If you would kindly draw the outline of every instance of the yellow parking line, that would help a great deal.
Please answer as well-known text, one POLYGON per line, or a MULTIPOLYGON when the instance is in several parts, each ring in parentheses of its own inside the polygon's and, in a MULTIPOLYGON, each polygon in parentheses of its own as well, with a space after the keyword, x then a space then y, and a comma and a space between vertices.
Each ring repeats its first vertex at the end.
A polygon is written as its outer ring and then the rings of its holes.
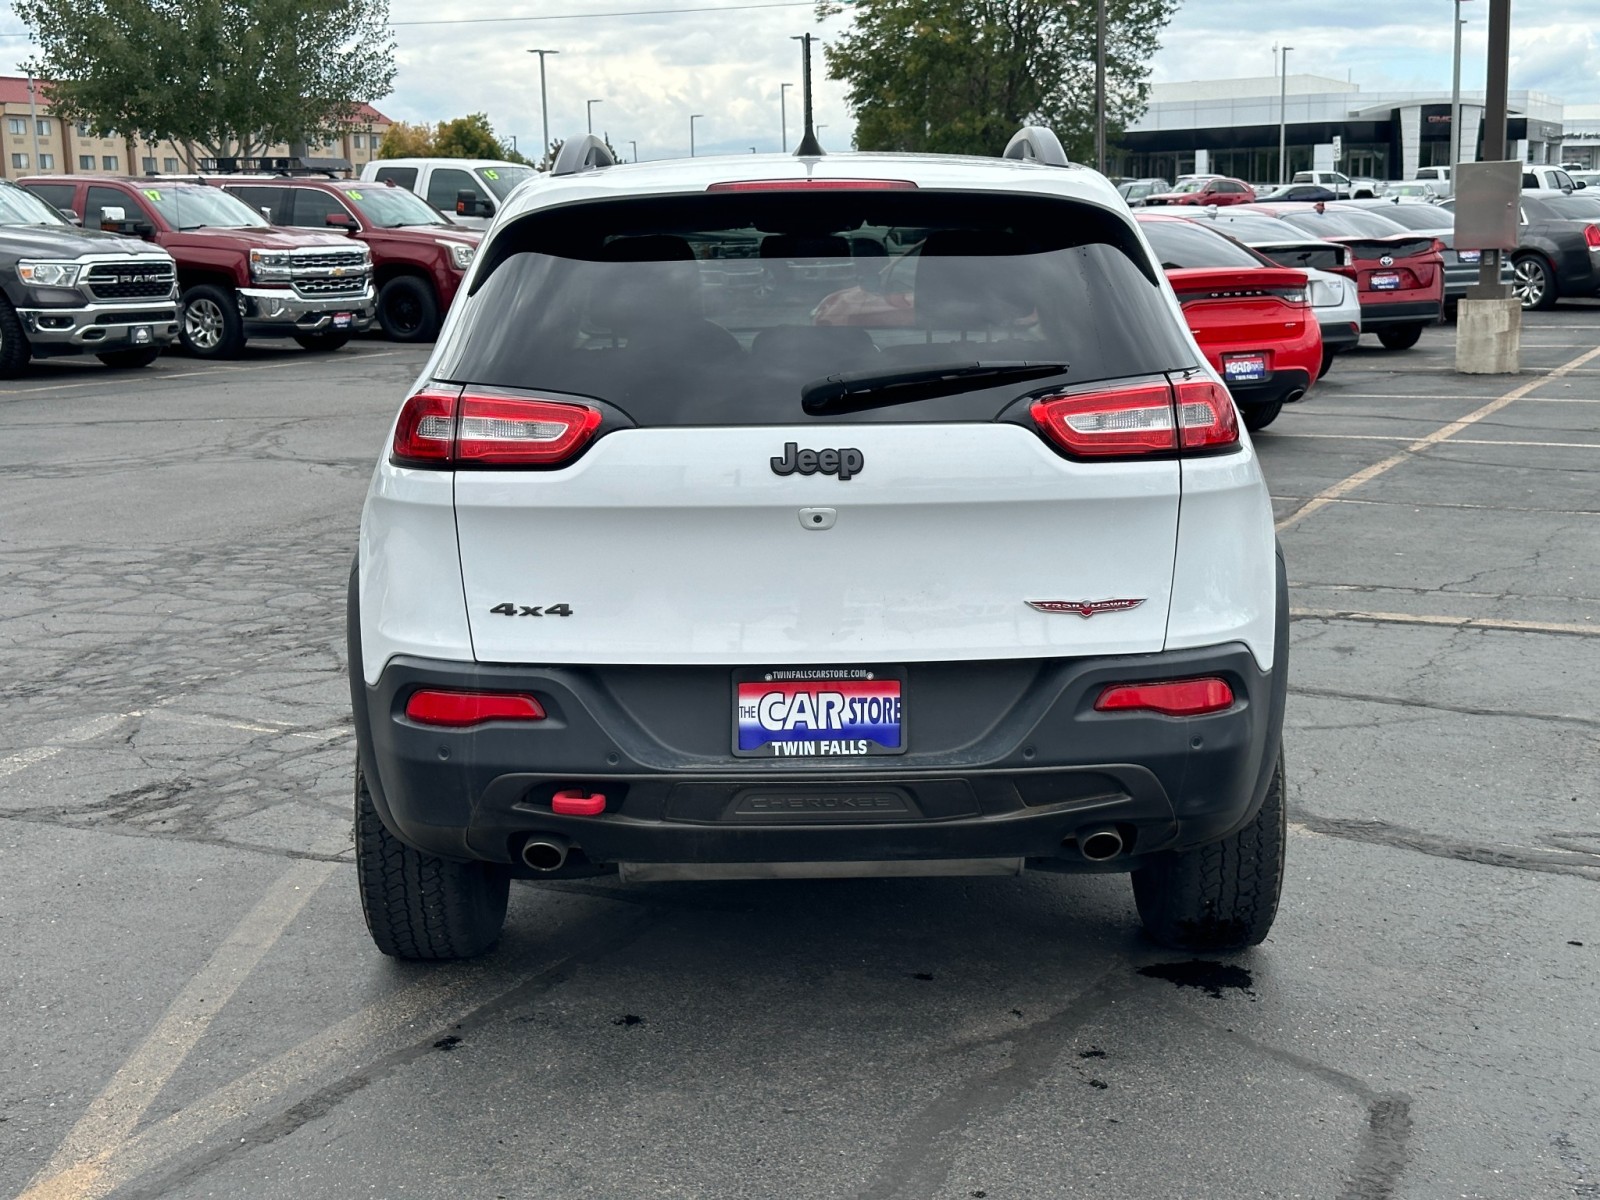
POLYGON ((1386 473, 1418 453, 1451 438, 1520 399, 1547 382, 1582 368, 1587 363, 1600 357, 1599 345, 1551 371, 1525 383, 1482 406, 1470 414, 1410 443, 1403 449, 1355 473, 1323 490, 1275 524, 1279 532, 1285 531, 1319 510, 1386 473))
POLYGON ((125 1143, 147 1109, 204 1034, 209 1025, 314 894, 331 877, 336 864, 324 862, 299 862, 278 879, 174 1000, 150 1034, 116 1072, 18 1200, 92 1200, 105 1195, 126 1180, 107 1170, 109 1158, 125 1143))
POLYGON ((1291 618, 1331 620, 1379 624, 1406 624, 1453 628, 1476 629, 1586 636, 1600 636, 1600 624, 1545 622, 1511 619, 1441 615, 1291 607, 1291 618))

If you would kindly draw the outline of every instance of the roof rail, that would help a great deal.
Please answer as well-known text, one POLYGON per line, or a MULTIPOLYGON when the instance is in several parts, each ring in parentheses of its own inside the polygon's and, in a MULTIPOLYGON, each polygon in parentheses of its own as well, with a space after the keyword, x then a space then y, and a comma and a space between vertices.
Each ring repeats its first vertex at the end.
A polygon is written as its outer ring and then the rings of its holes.
POLYGON ((1026 126, 1017 132, 1008 143, 1001 157, 1008 159, 1036 162, 1043 165, 1064 167, 1071 164, 1058 138, 1050 128, 1042 126, 1026 126))
POLYGON ((563 144, 549 173, 553 176, 564 176, 615 165, 617 161, 610 148, 603 139, 592 134, 588 134, 580 138, 567 139, 563 144))

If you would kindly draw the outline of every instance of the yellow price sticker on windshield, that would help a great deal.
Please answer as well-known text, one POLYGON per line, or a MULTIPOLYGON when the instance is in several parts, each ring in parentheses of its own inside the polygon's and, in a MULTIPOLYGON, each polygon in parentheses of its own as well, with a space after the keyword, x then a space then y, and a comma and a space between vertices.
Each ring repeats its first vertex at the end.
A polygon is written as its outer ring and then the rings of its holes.
POLYGON ((156 202, 160 202, 163 198, 162 192, 157 189, 144 189, 143 194, 152 201, 156 202))
POLYGON ((484 169, 482 172, 485 178, 492 180, 498 180, 499 178, 497 171, 490 169, 484 169))
POLYGON ((349 198, 359 201, 363 199, 363 195, 360 191, 347 189, 346 194, 349 198))

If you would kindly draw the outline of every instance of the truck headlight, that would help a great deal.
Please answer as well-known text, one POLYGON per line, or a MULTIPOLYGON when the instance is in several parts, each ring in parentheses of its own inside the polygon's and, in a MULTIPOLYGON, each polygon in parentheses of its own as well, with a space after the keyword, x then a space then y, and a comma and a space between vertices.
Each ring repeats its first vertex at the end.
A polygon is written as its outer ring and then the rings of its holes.
POLYGON ((449 248, 454 269, 465 271, 470 265, 475 254, 475 247, 469 244, 450 241, 445 243, 449 248))
POLYGON ((1328 307, 1342 304, 1344 296, 1344 284, 1327 280, 1311 279, 1309 286, 1309 299, 1312 307, 1328 307))
POLYGON ((264 281, 288 281, 292 275, 292 259, 289 251, 252 248, 250 252, 250 261, 252 278, 264 281))
POLYGON ((81 268, 80 264, 73 262, 23 260, 18 263, 17 272, 23 283, 34 286, 62 287, 66 288, 75 287, 81 268))

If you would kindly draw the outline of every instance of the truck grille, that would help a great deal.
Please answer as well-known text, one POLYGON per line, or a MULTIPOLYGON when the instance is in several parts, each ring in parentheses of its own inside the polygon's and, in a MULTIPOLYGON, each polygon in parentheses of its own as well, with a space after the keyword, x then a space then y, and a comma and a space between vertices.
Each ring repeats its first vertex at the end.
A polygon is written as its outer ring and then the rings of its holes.
POLYGON ((365 259, 359 250, 341 250, 303 254, 296 253, 292 259, 296 275, 305 270, 323 271, 335 268, 343 268, 347 270, 360 270, 365 259))
POLYGON ((363 274, 355 276, 296 279, 295 289, 304 296, 359 296, 366 290, 366 278, 363 274))
POLYGON ((132 262, 122 263, 92 263, 85 278, 85 283, 94 299, 113 300, 164 298, 170 295, 175 281, 175 266, 170 263, 132 262))

